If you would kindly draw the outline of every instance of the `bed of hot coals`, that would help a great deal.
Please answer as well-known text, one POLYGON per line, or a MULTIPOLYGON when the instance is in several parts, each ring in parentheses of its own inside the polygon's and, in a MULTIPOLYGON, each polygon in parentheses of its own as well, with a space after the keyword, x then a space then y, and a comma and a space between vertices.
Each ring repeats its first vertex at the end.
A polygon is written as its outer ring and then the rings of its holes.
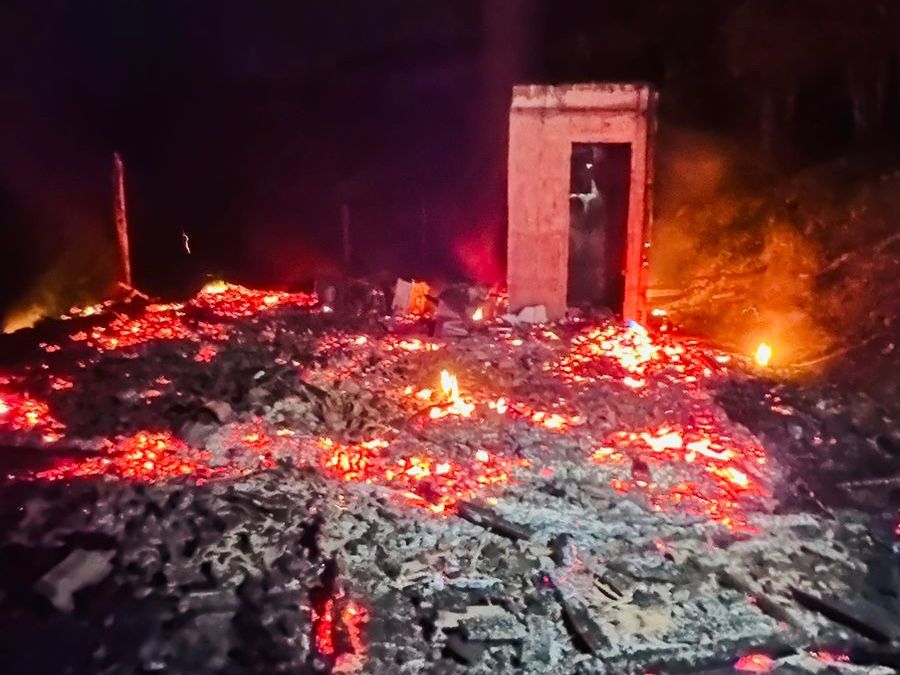
POLYGON ((77 310, 32 332, 35 343, 0 378, 0 439, 5 480, 0 492, 0 649, 6 673, 585 672, 891 672, 896 663, 898 566, 893 523, 833 501, 816 463, 815 447, 834 458, 845 438, 784 400, 787 395, 754 377, 745 361, 610 318, 514 327, 476 315, 461 338, 434 338, 430 320, 324 306, 312 295, 257 291, 217 282, 183 304, 104 304, 77 310))

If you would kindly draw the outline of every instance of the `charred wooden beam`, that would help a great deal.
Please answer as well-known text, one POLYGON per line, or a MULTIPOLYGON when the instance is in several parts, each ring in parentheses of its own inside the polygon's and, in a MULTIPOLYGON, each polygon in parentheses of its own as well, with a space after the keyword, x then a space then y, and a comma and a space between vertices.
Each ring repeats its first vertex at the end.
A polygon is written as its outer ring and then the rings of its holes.
POLYGON ((900 640, 900 623, 895 616, 879 606, 860 597, 854 598, 851 604, 833 596, 819 596, 791 585, 792 596, 801 606, 821 614, 834 621, 850 628, 864 636, 881 643, 895 642, 900 640))
POLYGON ((562 610, 564 623, 572 638, 575 646, 580 651, 596 655, 600 653, 603 648, 609 646, 608 641, 601 628, 591 617, 587 609, 582 605, 572 600, 565 598, 561 591, 557 590, 556 594, 562 610))
POLYGON ((460 502, 457 509, 458 515, 467 521, 489 530, 501 536, 516 540, 529 540, 533 534, 529 529, 511 522, 487 508, 468 502, 460 502))

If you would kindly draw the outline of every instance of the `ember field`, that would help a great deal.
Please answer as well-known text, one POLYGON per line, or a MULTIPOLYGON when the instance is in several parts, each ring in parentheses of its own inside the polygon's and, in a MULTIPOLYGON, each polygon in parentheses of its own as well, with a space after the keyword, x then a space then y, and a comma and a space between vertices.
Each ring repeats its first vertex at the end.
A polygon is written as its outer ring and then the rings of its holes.
POLYGON ((898 568, 894 521, 881 515, 895 498, 876 484, 853 486, 893 467, 893 459, 861 424, 839 425, 847 409, 823 390, 763 380, 747 361, 684 339, 606 318, 514 329, 497 320, 470 321, 466 338, 434 339, 428 320, 326 308, 311 294, 256 291, 216 282, 185 303, 101 305, 80 309, 5 343, 15 354, 0 380, 0 438, 5 478, 0 506, 0 650, 8 673, 531 672, 816 672, 825 667, 889 673, 896 664, 898 568))

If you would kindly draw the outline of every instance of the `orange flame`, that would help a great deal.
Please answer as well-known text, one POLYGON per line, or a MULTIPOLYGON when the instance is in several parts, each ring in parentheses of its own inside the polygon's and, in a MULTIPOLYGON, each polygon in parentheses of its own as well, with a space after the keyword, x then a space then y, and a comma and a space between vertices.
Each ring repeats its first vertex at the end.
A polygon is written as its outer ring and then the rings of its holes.
POLYGON ((756 349, 754 356, 756 363, 762 367, 767 367, 769 364, 773 355, 773 348, 767 343, 763 342, 756 349))

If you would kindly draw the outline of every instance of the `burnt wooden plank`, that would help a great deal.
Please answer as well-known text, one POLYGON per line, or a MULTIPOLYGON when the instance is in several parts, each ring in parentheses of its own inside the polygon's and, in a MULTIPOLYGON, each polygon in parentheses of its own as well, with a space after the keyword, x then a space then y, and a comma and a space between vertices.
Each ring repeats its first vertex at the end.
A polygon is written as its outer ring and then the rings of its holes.
POLYGON ((806 608, 820 613, 830 619, 851 628, 860 634, 881 643, 886 643, 900 640, 900 622, 888 611, 860 597, 854 598, 851 603, 832 596, 818 596, 791 585, 791 591, 795 600, 806 608))
POLYGON ((529 540, 533 534, 529 529, 511 522, 487 508, 468 502, 459 502, 457 509, 458 515, 464 519, 500 535, 515 540, 529 540))

